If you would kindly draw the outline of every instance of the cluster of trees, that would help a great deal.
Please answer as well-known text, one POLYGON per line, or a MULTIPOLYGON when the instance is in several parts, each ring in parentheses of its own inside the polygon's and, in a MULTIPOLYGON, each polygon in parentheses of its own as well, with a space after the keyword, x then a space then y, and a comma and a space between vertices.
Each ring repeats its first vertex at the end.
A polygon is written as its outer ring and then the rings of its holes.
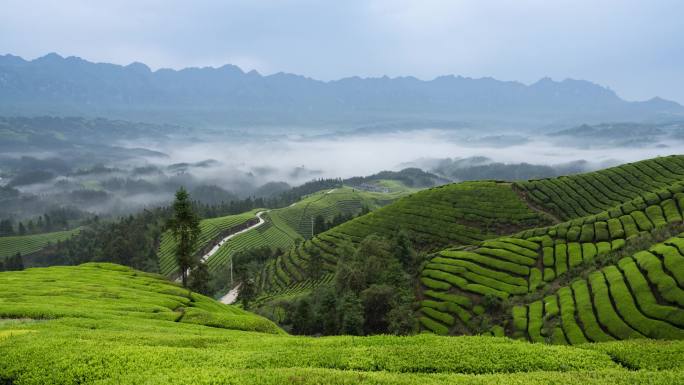
POLYGON ((160 238, 164 230, 165 219, 169 216, 169 209, 157 208, 159 209, 145 210, 135 215, 130 215, 111 222, 95 219, 82 229, 80 233, 64 241, 58 242, 52 247, 40 252, 38 256, 31 259, 42 259, 45 261, 35 261, 39 264, 65 264, 74 265, 92 261, 117 263, 150 272, 158 272, 157 250, 160 238), (45 258, 40 258, 41 253, 45 258))
POLYGON ((11 219, 6 219, 0 220, 0 236, 18 235, 22 235, 42 233, 56 231, 68 230, 71 222, 84 219, 86 214, 75 208, 66 207, 52 210, 34 219, 16 222, 11 219))
POLYGON ((326 179, 315 179, 296 187, 294 187, 269 198, 268 201, 271 205, 261 207, 285 207, 300 200, 304 196, 323 190, 337 188, 343 185, 342 179, 338 178, 330 178, 326 179))
POLYGON ((0 271, 14 271, 23 270, 24 266, 22 257, 20 253, 18 253, 13 256, 4 259, 4 260, 0 259, 0 271))
POLYGON ((363 184, 377 182, 375 181, 386 179, 397 180, 410 187, 430 187, 449 182, 436 175, 424 171, 418 168, 407 168, 400 171, 382 171, 373 175, 362 177, 352 177, 344 180, 345 184, 357 186, 363 184))
POLYGON ((413 248, 406 232, 400 231, 391 240, 375 235, 368 236, 354 250, 349 243, 340 246, 342 256, 338 263, 333 284, 321 286, 313 290, 311 294, 299 298, 293 302, 285 304, 286 315, 283 323, 291 328, 292 333, 314 335, 332 335, 339 334, 364 335, 388 333, 395 334, 409 334, 415 331, 417 326, 412 307, 414 295, 414 284, 413 277, 419 263, 419 258, 413 248))
POLYGON ((364 205, 359 213, 355 215, 351 213, 347 214, 343 213, 337 213, 330 221, 326 221, 324 217, 320 214, 314 217, 313 231, 313 235, 319 234, 339 225, 348 221, 356 217, 364 215, 370 212, 370 209, 364 205))

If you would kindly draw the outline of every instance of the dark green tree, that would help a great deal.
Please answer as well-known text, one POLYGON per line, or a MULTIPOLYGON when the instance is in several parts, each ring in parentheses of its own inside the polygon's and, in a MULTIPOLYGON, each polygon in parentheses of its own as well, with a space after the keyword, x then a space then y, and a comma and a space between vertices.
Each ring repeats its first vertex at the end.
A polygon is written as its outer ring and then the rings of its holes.
POLYGON ((313 249, 309 254, 309 260, 307 268, 309 277, 313 279, 318 279, 322 275, 323 269, 323 260, 320 251, 317 249, 313 249))
POLYGON ((22 257, 20 253, 16 253, 15 255, 10 257, 5 260, 4 265, 4 270, 9 271, 16 271, 23 270, 24 268, 22 257))
POLYGON ((311 326, 310 328, 312 318, 311 305, 308 297, 306 297, 301 299, 296 303, 294 313, 292 317, 293 333, 296 334, 309 334, 311 331, 311 326))
POLYGON ((355 294, 350 292, 343 297, 339 306, 338 312, 341 316, 340 325, 340 334, 351 335, 363 335, 364 319, 364 310, 362 302, 355 294))
POLYGON ((387 316, 388 322, 388 332, 397 335, 407 335, 415 333, 418 329, 418 325, 412 305, 413 297, 409 292, 404 295, 398 295, 394 307, 389 312, 387 316))
POLYGON ((176 242, 176 260, 180 270, 183 286, 187 287, 187 280, 188 272, 199 262, 194 254, 195 249, 200 232, 199 223, 199 218, 193 210, 189 195, 182 186, 176 193, 175 200, 173 207, 173 216, 167 221, 167 227, 172 233, 176 242))
POLYGON ((0 235, 13 235, 14 233, 12 222, 9 218, 5 220, 1 220, 0 223, 0 235))
POLYGON ((389 321, 388 316, 390 312, 395 304, 396 288, 388 285, 379 285, 375 284, 361 292, 361 299, 363 303, 365 324, 364 325, 364 330, 366 334, 374 334, 387 332, 389 325, 389 321))
POLYGON ((242 279, 239 290, 238 299, 242 304, 244 309, 249 309, 250 302, 254 300, 257 293, 255 283, 252 278, 242 279))
POLYGON ((324 218, 322 215, 318 215, 314 218, 313 229, 313 235, 316 235, 321 233, 325 231, 326 229, 326 223, 324 218))
POLYGON ((339 328, 337 313, 337 297, 334 289, 330 286, 324 286, 317 289, 314 293, 314 300, 317 305, 315 311, 319 316, 318 324, 320 333, 324 335, 331 335, 336 334, 339 328))
POLYGON ((398 231, 393 240, 393 251, 394 255, 402 265, 406 271, 411 271, 415 270, 416 254, 415 250, 413 248, 412 242, 406 230, 402 229, 398 231))
POLYGON ((195 292, 205 295, 211 295, 212 289, 210 283, 212 278, 210 273, 206 264, 202 263, 198 263, 191 271, 189 278, 189 283, 188 288, 195 292))

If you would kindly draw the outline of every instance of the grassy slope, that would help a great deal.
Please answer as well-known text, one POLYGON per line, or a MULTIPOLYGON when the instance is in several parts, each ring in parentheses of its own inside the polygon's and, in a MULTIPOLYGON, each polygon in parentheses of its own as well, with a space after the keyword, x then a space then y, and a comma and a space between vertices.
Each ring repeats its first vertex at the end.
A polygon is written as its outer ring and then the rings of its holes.
POLYGON ((432 335, 316 338, 287 336, 259 317, 190 293, 156 276, 109 264, 87 264, 76 267, 40 268, 0 274, 0 382, 12 384, 205 384, 291 383, 304 384, 328 383, 423 384, 578 383, 597 384, 678 383, 683 373, 684 343, 622 342, 576 347, 551 346, 490 337, 440 337, 432 335), (229 329, 236 325, 259 325, 274 334, 229 329), (194 312, 203 312, 204 316, 185 320, 194 312))
POLYGON ((172 322, 210 324, 219 327, 277 333, 282 332, 270 321, 232 306, 220 304, 204 296, 190 292, 158 275, 136 271, 130 268, 108 263, 88 263, 75 267, 60 267, 36 268, 0 274, 0 318, 16 318, 49 319, 69 317, 86 318, 94 320, 135 318, 142 320, 160 320, 172 322))
POLYGON ((80 229, 63 231, 19 236, 10 236, 0 237, 0 258, 12 256, 18 253, 26 255, 36 252, 46 247, 50 244, 65 240, 78 233, 80 229))
MULTIPOLYGON (((492 317, 512 335, 541 342, 574 343, 643 337, 674 339, 684 338, 684 302, 678 296, 684 281, 684 258, 676 246, 682 243, 677 237, 669 240, 666 245, 655 246, 644 234, 672 232, 681 227, 684 211, 684 169, 678 167, 682 157, 669 157, 646 161, 589 174, 562 178, 566 191, 556 186, 557 199, 536 203, 551 210, 581 200, 578 186, 586 187, 583 191, 590 191, 588 179, 608 174, 619 175, 637 170, 669 169, 671 174, 666 179, 663 172, 651 171, 650 177, 642 177, 641 194, 623 194, 629 198, 616 206, 607 196, 616 190, 605 191, 604 210, 552 226, 527 230, 510 237, 497 239, 464 248, 442 250, 422 270, 421 321, 424 327, 439 333, 466 333, 482 330, 482 323, 490 314, 481 315, 485 295, 508 299, 517 304, 503 320, 492 317), (656 249, 646 254, 634 252, 651 246, 656 249), (626 248, 632 251, 623 255, 626 248)), ((539 182, 526 182, 526 186, 561 185, 556 178, 539 182)), ((597 202, 602 192, 595 188, 592 193, 597 202)), ((504 331, 494 328, 495 334, 504 331)))
POLYGON ((260 277, 261 290, 263 295, 285 294, 290 295, 303 290, 307 290, 319 283, 306 279, 306 271, 310 253, 316 250, 320 251, 325 261, 325 269, 332 272, 338 257, 339 245, 343 242, 357 243, 368 235, 375 233, 391 237, 400 229, 406 230, 420 250, 435 250, 450 244, 469 244, 510 232, 547 223, 549 219, 527 207, 507 183, 485 182, 466 182, 437 187, 417 192, 386 206, 327 231, 289 251, 266 266, 260 277))

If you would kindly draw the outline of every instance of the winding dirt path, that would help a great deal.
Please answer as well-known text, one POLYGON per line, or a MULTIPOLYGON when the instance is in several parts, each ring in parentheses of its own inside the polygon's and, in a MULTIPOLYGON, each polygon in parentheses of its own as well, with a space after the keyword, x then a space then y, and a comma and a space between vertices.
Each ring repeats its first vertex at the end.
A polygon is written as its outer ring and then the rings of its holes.
POLYGON ((218 251, 220 247, 228 241, 236 236, 246 232, 254 229, 264 224, 265 220, 261 216, 271 210, 266 210, 262 211, 256 213, 256 217, 258 218, 258 222, 251 226, 231 234, 225 237, 210 250, 206 254, 201 257, 200 261, 204 263, 213 255, 218 251))
POLYGON ((237 299, 239 292, 239 291, 241 284, 238 284, 225 295, 219 299, 219 303, 220 302, 224 304, 230 304, 234 303, 237 299))
MULTIPOLYGON (((271 210, 264 210, 256 213, 256 218, 258 218, 258 222, 253 225, 241 230, 234 233, 228 235, 222 239, 210 250, 200 258, 200 262, 204 263, 219 250, 221 246, 225 244, 228 241, 236 236, 259 227, 265 223, 265 219, 262 218, 262 215, 270 211, 271 210)), ((179 277, 174 281, 181 282, 181 277, 179 277)), ((188 271, 188 275, 191 273, 188 271)))

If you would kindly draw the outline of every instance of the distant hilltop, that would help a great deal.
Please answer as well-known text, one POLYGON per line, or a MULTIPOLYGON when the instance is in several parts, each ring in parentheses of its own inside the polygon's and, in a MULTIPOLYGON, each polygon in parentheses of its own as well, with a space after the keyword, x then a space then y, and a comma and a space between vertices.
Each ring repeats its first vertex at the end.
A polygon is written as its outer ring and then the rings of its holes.
POLYGON ((421 80, 414 77, 348 78, 332 81, 321 81, 297 75, 281 73, 265 76, 255 71, 245 72, 236 66, 152 70, 143 63, 133 63, 127 66, 90 62, 77 57, 65 57, 53 53, 30 61, 11 55, 0 56, 0 115, 29 115, 33 114, 98 116, 170 123, 243 124, 317 124, 324 123, 363 124, 368 122, 416 119, 507 122, 529 122, 548 123, 562 121, 572 123, 658 119, 684 116, 684 107, 674 102, 658 98, 637 102, 624 101, 610 89, 588 81, 567 79, 560 81, 544 78, 530 85, 512 81, 501 81, 491 78, 476 79, 457 76, 443 76, 430 80, 421 80))

